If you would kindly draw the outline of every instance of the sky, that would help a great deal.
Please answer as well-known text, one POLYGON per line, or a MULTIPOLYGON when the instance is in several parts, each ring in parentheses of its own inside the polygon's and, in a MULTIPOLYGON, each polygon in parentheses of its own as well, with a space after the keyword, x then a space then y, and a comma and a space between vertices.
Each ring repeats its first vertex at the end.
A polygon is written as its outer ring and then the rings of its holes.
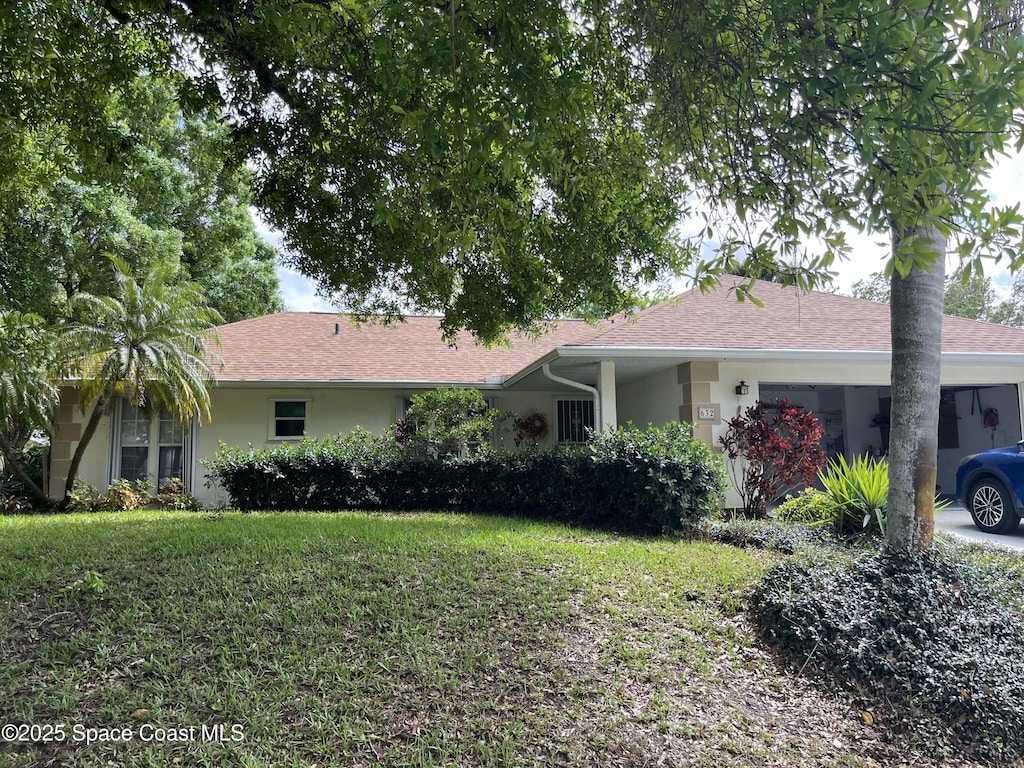
MULTIPOLYGON (((872 273, 882 270, 888 257, 889 247, 888 239, 852 234, 848 237, 853 247, 853 257, 835 266, 838 275, 835 284, 840 292, 849 293, 855 281, 868 279, 872 273)), ((988 189, 997 205, 1021 204, 1024 209, 1024 154, 1017 154, 998 164, 990 175, 988 189)), ((288 310, 336 312, 336 308, 316 295, 315 284, 300 274, 279 264, 278 271, 282 297, 288 310)), ((992 280, 994 290, 1002 297, 1008 293, 1013 279, 1004 267, 995 266, 985 272, 992 280)), ((278 248, 282 249, 280 234, 270 229, 257 217, 257 226, 263 237, 278 248)), ((688 286, 681 285, 680 291, 688 286)))

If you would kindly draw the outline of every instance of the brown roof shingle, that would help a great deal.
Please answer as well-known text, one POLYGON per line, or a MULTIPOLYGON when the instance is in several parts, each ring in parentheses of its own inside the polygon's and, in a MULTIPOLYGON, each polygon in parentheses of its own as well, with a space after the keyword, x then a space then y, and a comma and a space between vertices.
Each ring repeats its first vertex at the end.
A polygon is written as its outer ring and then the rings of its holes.
MULTIPOLYGON (((717 288, 707 293, 692 290, 640 313, 634 322, 617 323, 608 330, 579 343, 586 346, 655 347, 689 349, 733 349, 891 351, 889 305, 841 295, 820 292, 804 293, 773 283, 759 281, 752 292, 764 305, 759 307, 750 301, 737 302, 733 288, 743 279, 726 276, 717 288)), ((1024 330, 946 315, 943 322, 942 347, 944 352, 1005 352, 1024 353, 1024 330)))
MULTIPOLYGON (((487 348, 477 345, 468 333, 459 334, 455 348, 442 339, 439 317, 412 317, 391 326, 370 322, 357 325, 344 316, 327 313, 284 312, 221 326, 219 354, 225 365, 216 373, 220 381, 332 382, 403 382, 484 384, 489 377, 510 377, 561 345, 634 348, 843 351, 890 351, 889 305, 828 293, 804 293, 769 282, 759 282, 753 292, 765 306, 737 302, 732 289, 740 279, 726 276, 717 288, 705 294, 694 290, 646 310, 630 320, 621 320, 598 327, 576 320, 563 321, 537 339, 513 334, 508 347, 487 348)), ((1024 353, 1024 330, 948 316, 943 320, 943 352, 1024 353)))
POLYGON ((439 317, 412 317, 390 326, 374 322, 355 324, 347 317, 329 313, 284 312, 223 325, 218 330, 222 348, 217 351, 225 365, 216 372, 220 381, 363 382, 485 383, 488 377, 512 375, 532 361, 561 345, 581 341, 600 331, 581 321, 564 321, 538 339, 513 334, 510 347, 487 348, 476 344, 469 333, 460 334, 453 349, 442 339, 439 317))

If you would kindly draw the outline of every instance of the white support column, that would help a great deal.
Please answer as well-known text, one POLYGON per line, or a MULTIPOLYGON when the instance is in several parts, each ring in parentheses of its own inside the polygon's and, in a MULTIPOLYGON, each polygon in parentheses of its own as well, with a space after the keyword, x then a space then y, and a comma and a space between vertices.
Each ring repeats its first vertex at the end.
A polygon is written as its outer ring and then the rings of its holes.
POLYGON ((599 362, 598 381, 597 387, 600 399, 600 406, 599 410, 601 422, 598 426, 598 431, 603 432, 609 429, 614 429, 618 426, 617 417, 617 402, 615 372, 615 363, 611 359, 599 362))

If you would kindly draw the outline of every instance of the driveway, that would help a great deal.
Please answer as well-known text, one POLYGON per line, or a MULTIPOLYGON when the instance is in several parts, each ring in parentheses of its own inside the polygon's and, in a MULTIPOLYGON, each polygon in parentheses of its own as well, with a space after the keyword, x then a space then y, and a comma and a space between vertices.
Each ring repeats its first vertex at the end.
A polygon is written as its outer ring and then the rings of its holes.
POLYGON ((976 528, 968 512, 961 504, 955 502, 935 515, 935 524, 936 530, 951 533, 973 541, 997 545, 1007 548, 1024 551, 1024 522, 1014 533, 1007 535, 1000 535, 983 533, 976 528))

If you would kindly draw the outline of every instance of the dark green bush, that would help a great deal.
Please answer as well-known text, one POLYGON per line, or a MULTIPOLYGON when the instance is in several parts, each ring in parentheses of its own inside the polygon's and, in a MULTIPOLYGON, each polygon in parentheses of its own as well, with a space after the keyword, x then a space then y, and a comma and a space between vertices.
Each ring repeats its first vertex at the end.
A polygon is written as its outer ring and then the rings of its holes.
POLYGON ((1024 627, 1019 618, 987 596, 981 586, 974 586, 971 571, 933 555, 895 557, 877 554, 843 565, 789 561, 770 572, 752 594, 752 616, 763 637, 801 669, 816 669, 830 685, 844 686, 862 698, 862 706, 890 713, 896 725, 922 732, 930 742, 999 762, 1024 757, 1024 673, 1019 660, 1024 643, 1024 627))
POLYGON ((210 478, 209 483, 216 483, 227 493, 233 506, 245 510, 289 510, 312 509, 329 511, 352 508, 374 508, 380 506, 381 494, 390 495, 394 490, 376 479, 394 476, 393 466, 403 455, 391 437, 374 435, 366 430, 358 429, 349 434, 318 439, 307 438, 296 444, 284 444, 267 449, 229 447, 223 444, 213 460, 204 462, 210 478))
POLYGON ((693 531, 693 537, 741 548, 760 549, 788 554, 792 554, 800 547, 822 543, 821 532, 804 526, 781 524, 768 520, 743 519, 724 522, 709 522, 699 529, 693 531))
POLYGON ((258 451, 224 447, 207 466, 210 478, 227 492, 233 506, 246 510, 332 510, 353 508, 403 510, 440 509, 520 516, 640 533, 659 533, 679 530, 684 522, 698 519, 716 510, 725 483, 722 462, 707 445, 693 438, 690 425, 674 424, 642 431, 631 426, 596 436, 586 445, 516 453, 491 453, 468 457, 435 458, 418 451, 404 451, 391 439, 360 430, 348 435, 258 451))

